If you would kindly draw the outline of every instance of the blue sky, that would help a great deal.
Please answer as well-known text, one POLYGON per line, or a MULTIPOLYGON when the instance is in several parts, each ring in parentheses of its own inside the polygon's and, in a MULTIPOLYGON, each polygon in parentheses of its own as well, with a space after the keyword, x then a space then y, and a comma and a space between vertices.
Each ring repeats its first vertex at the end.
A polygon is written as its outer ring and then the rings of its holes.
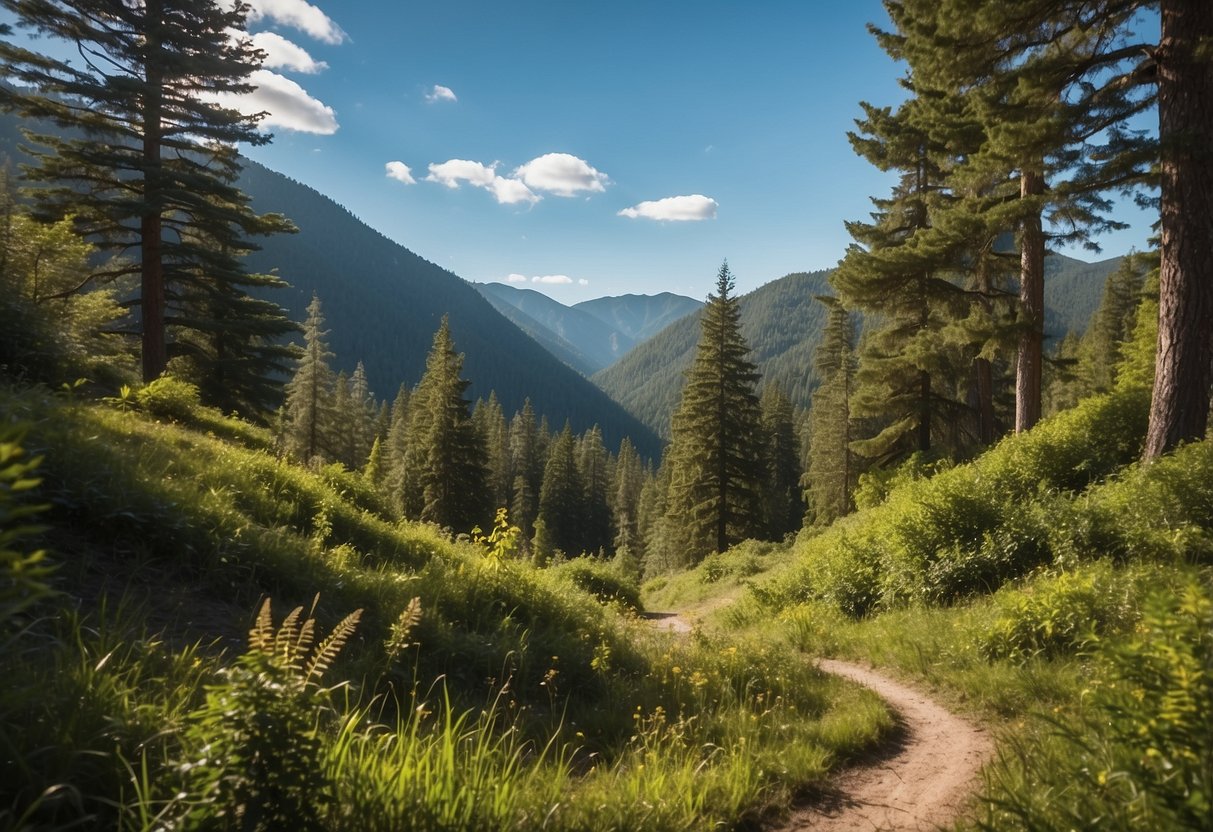
MULTIPOLYGON (((321 0, 254 0, 250 29, 270 55, 258 105, 271 110, 275 142, 248 155, 327 194, 383 233, 470 281, 513 281, 570 303, 599 295, 672 291, 701 298, 712 288, 718 265, 727 257, 743 293, 786 273, 834 266, 849 242, 842 221, 867 216, 870 195, 885 196, 892 181, 852 154, 845 135, 864 100, 883 105, 900 101, 900 68, 879 50, 864 24, 886 20, 879 0, 756 2, 472 2, 412 3, 321 0)), ((1104 239, 1104 257, 1144 246, 1148 223, 1137 213, 1135 229, 1104 239)))

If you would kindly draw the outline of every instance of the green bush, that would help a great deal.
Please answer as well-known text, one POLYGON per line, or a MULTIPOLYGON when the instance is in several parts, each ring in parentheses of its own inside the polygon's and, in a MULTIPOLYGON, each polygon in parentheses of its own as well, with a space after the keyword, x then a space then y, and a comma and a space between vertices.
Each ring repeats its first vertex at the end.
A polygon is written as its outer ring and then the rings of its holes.
POLYGON ((1213 624, 1213 594, 1206 583, 1192 581, 1180 591, 1156 594, 1149 599, 1133 638, 1102 643, 1097 653, 1097 677, 1084 699, 1083 710, 1072 719, 1046 718, 1046 742, 1011 741, 989 775, 991 786, 981 827, 993 830, 1022 829, 1180 830, 1208 828, 1213 812, 1213 624))
POLYGON ((1024 660, 1037 655, 1053 656, 1076 653, 1099 636, 1127 629, 1138 617, 1138 607, 1133 576, 1113 569, 1110 564, 1103 563, 1078 571, 1042 576, 1023 587, 1005 587, 994 596, 995 616, 978 638, 978 651, 987 658, 1024 660))
MULTIPOLYGON (((1137 458, 1144 435, 1149 392, 1129 386, 1110 394, 1091 398, 1020 435, 1009 437, 974 461, 923 478, 930 468, 919 465, 907 469, 880 504, 843 519, 818 535, 799 539, 797 546, 803 566, 776 584, 775 592, 787 605, 812 598, 829 601, 850 615, 861 616, 879 608, 890 608, 912 602, 949 603, 968 596, 995 591, 1000 586, 1054 560, 1056 545, 1067 546, 1065 537, 1054 533, 1050 524, 1060 513, 1056 507, 1137 458)), ((1082 548, 1084 558, 1092 555, 1088 548, 1068 545, 1067 553, 1082 548)), ((1085 530, 1095 540, 1098 529, 1085 530)))
POLYGON ((640 588, 638 583, 623 576, 612 563, 582 556, 562 563, 552 568, 553 572, 565 578, 576 586, 592 595, 602 603, 620 603, 630 609, 637 610, 641 609, 640 588))
POLYGON ((188 422, 200 404, 199 388, 194 384, 166 375, 151 382, 136 393, 136 397, 140 406, 152 416, 179 422, 188 422))

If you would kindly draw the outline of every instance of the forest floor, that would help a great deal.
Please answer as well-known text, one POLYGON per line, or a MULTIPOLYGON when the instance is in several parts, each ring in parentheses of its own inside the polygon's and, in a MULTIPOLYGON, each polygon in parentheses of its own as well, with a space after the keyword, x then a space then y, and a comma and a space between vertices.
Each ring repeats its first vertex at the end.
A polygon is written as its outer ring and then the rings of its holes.
MULTIPOLYGON (((791 816, 777 828, 778 832, 849 832, 853 830, 933 830, 950 824, 960 815, 977 788, 981 768, 993 755, 994 745, 986 731, 946 709, 918 691, 861 664, 823 658, 816 663, 825 672, 842 677, 875 691, 894 710, 899 729, 877 748, 844 770, 839 777, 808 803, 794 807, 791 816)), ((655 628, 679 634, 691 633, 695 622, 682 614, 653 612, 646 615, 655 628)))

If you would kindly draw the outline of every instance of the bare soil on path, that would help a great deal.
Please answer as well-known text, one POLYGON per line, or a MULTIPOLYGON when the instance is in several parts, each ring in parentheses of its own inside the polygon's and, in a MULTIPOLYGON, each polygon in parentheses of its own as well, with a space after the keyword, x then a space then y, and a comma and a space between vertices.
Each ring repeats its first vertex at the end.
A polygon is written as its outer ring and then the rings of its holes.
MULTIPOLYGON (((933 830, 952 822, 961 814, 977 787, 981 768, 993 755, 993 744, 987 732, 951 712, 918 691, 866 666, 827 658, 816 663, 823 671, 846 678, 878 693, 895 712, 899 730, 876 750, 846 769, 808 804, 794 808, 791 817, 776 832, 833 832, 905 830, 933 830)), ((649 613, 645 615, 656 629, 685 634, 692 630, 690 623, 673 613, 649 613)))
POLYGON ((858 830, 933 830, 958 818, 978 784, 980 768, 992 757, 993 744, 984 730, 955 715, 916 690, 861 665, 835 660, 822 660, 817 663, 822 670, 852 680, 878 693, 896 713, 900 730, 875 756, 843 771, 820 799, 795 811, 789 821, 778 829, 782 832, 837 832, 858 830))

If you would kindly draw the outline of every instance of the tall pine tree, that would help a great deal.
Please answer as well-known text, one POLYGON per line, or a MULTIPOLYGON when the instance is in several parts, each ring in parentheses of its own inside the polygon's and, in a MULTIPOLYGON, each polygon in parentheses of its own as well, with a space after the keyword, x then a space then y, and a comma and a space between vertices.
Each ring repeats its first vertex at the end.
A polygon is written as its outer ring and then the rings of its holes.
POLYGON ((487 524, 490 518, 484 445, 471 419, 469 401, 464 396, 470 382, 462 378, 463 356, 455 351, 448 318, 444 315, 427 359, 426 370, 409 402, 410 416, 405 466, 410 475, 405 478, 405 490, 414 489, 416 493, 406 496, 405 505, 417 511, 417 518, 459 532, 470 531, 474 526, 487 524))
POLYGON ((733 294, 734 282, 726 261, 718 271, 715 295, 710 295, 701 319, 701 336, 673 422, 670 456, 671 478, 667 514, 682 536, 687 556, 694 562, 713 551, 718 552, 745 538, 761 534, 764 515, 761 502, 764 482, 761 412, 755 390, 759 375, 748 356, 750 350, 740 331, 740 307, 733 294))
POLYGON ((821 381, 813 396, 809 420, 810 441, 809 460, 806 475, 806 490, 812 522, 816 525, 826 525, 851 511, 851 495, 858 473, 858 465, 851 447, 852 435, 851 401, 855 379, 854 324, 851 315, 835 297, 818 297, 829 310, 826 327, 815 355, 816 370, 821 381))
MULTIPOLYGON (((85 0, 0 0, 0 5, 16 16, 17 25, 69 44, 82 61, 61 60, 0 40, 0 70, 23 88, 0 86, 0 105, 72 129, 67 135, 29 135, 42 149, 28 176, 45 185, 30 191, 43 213, 52 218, 74 215, 80 230, 104 252, 135 254, 92 278, 138 274, 143 378, 149 382, 167 369, 173 330, 213 331, 218 321, 239 336, 240 357, 200 353, 210 370, 224 374, 223 389, 233 389, 239 376, 265 377, 281 367, 284 357, 267 343, 289 326, 283 312, 264 302, 244 300, 252 284, 276 285, 245 276, 240 257, 254 246, 245 237, 290 229, 281 216, 257 216, 235 184, 240 168, 238 144, 263 145, 270 137, 256 128, 263 114, 245 116, 219 102, 226 97, 252 92, 250 77, 265 57, 243 32, 248 5, 210 0, 143 0, 139 3, 85 0)), ((256 402, 265 401, 256 383, 239 382, 256 402)))
POLYGON ((324 328, 324 320, 321 303, 317 295, 313 295, 304 327, 304 347, 294 375, 286 387, 285 418, 285 447, 288 453, 306 462, 316 459, 329 460, 335 458, 335 450, 332 444, 334 377, 329 361, 334 357, 324 340, 328 333, 324 328))

